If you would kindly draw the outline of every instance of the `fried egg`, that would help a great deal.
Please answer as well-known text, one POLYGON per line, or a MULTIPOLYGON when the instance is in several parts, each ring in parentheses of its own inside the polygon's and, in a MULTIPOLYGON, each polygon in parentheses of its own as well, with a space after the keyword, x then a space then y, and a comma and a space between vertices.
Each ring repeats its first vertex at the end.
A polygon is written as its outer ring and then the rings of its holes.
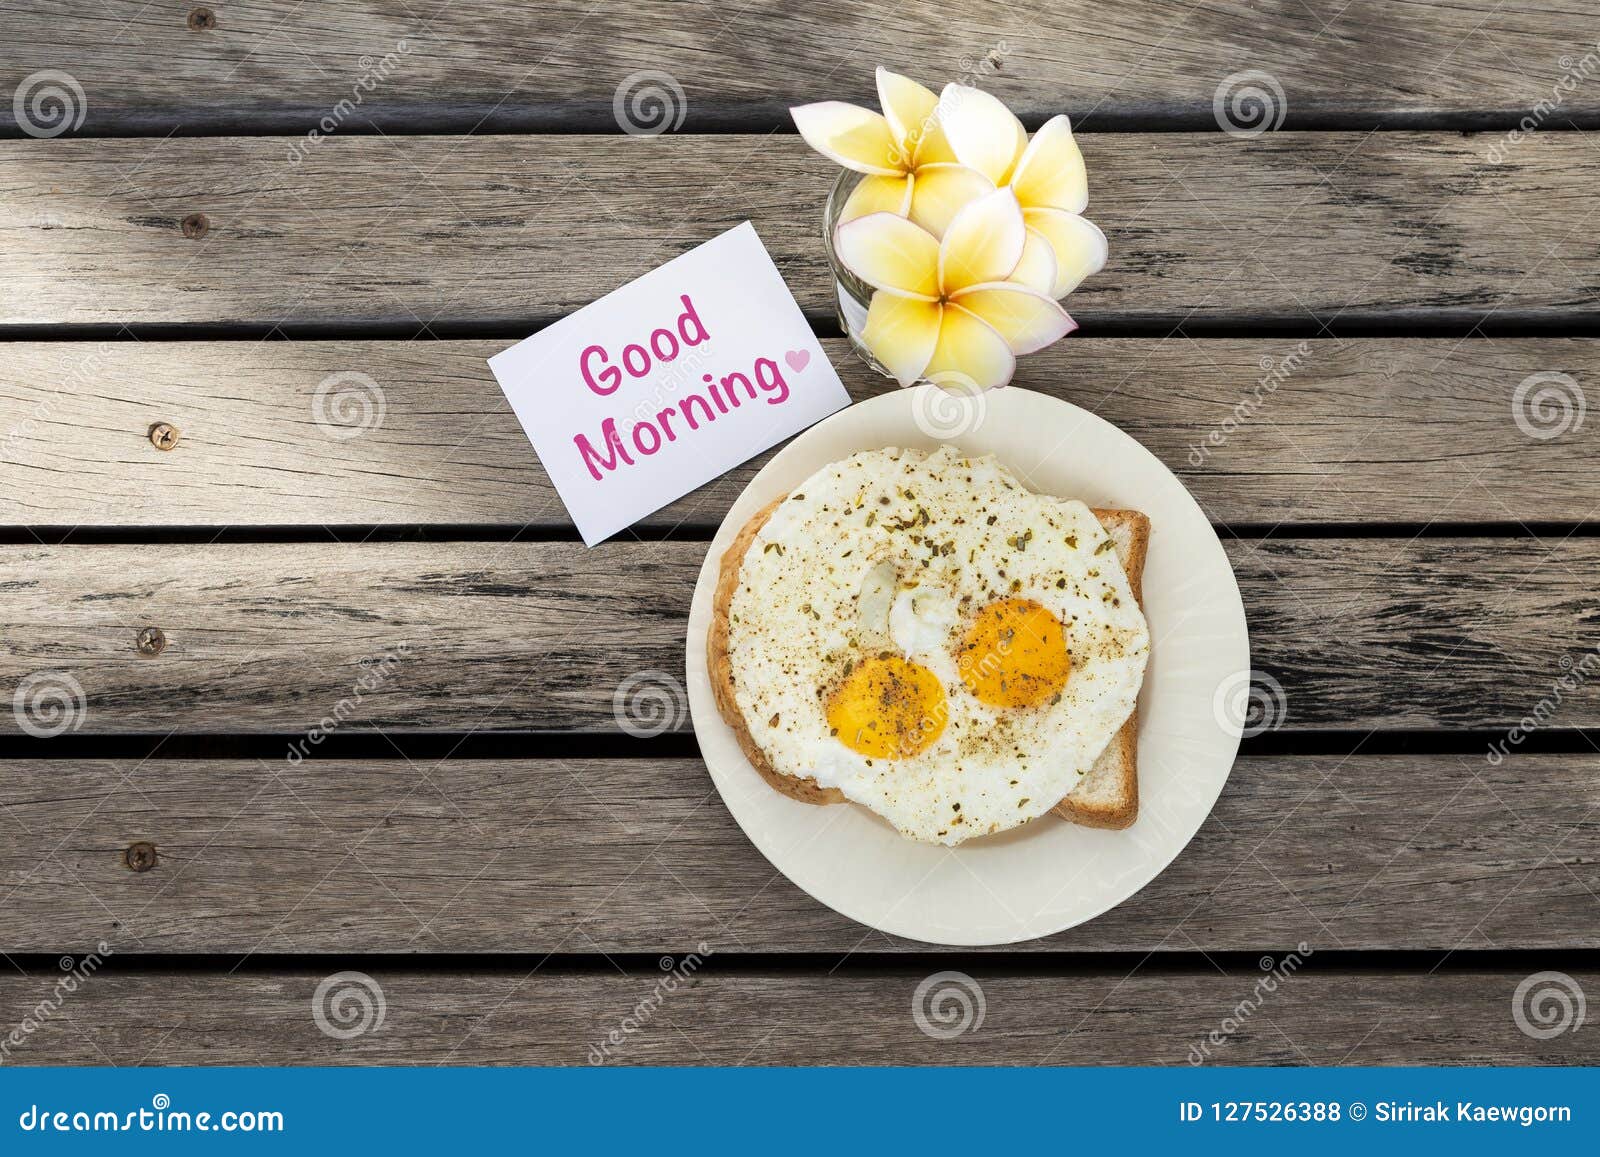
POLYGON ((949 446, 932 453, 893 448, 864 452, 823 468, 792 491, 754 537, 741 563, 740 582, 729 603, 729 653, 737 706, 754 740, 780 775, 812 779, 878 814, 911 838, 949 845, 1018 826, 1048 811, 1075 787, 1134 709, 1150 646, 1147 626, 1109 537, 1086 505, 1033 493, 991 457, 973 458, 949 446))

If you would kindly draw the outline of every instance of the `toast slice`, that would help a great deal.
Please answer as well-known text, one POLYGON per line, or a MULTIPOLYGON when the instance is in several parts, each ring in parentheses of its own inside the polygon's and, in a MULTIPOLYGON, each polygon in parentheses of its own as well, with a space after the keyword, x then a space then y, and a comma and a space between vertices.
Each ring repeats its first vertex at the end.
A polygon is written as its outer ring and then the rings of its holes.
MULTIPOLYGON (((707 644, 708 675, 719 713, 732 729, 745 757, 772 788, 800 802, 822 805, 843 802, 847 799, 837 788, 823 787, 813 779, 787 776, 774 769, 749 731, 734 696, 734 679, 728 649, 729 608, 738 583, 744 557, 758 531, 787 496, 782 495, 755 513, 739 531, 720 561, 707 644)), ((1064 819, 1086 826, 1116 829, 1129 827, 1137 817, 1138 801, 1136 757, 1137 708, 1080 782, 1051 812, 1064 819)), ((1092 511, 1111 537, 1135 597, 1142 609, 1142 575, 1151 526, 1147 517, 1138 511, 1097 509, 1092 511)))
MULTIPOLYGON (((1076 787, 1051 812, 1064 819, 1086 826, 1113 829, 1127 828, 1136 821, 1138 810, 1137 755, 1138 711, 1137 707, 1076 787)), ((1095 509, 1093 513, 1113 540, 1115 552, 1129 580, 1135 598, 1143 611, 1142 576, 1148 549, 1150 526, 1149 518, 1138 511, 1095 509)))

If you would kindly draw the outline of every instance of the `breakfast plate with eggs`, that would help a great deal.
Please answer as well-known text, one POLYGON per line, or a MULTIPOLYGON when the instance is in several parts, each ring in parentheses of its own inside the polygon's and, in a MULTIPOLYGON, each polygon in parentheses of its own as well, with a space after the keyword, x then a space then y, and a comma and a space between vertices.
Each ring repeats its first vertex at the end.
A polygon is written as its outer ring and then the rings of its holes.
POLYGON ((1172 473, 1136 441, 1086 410, 1015 386, 965 398, 925 386, 876 397, 837 414, 796 438, 756 475, 714 538, 694 594, 687 640, 687 683, 696 736, 715 784, 738 824, 775 867, 811 896, 852 919, 896 936, 950 945, 1002 944, 1048 935, 1090 919, 1137 892, 1185 847, 1220 794, 1237 750, 1240 730, 1220 701, 1250 671, 1245 616, 1230 565, 1203 512, 1172 473))

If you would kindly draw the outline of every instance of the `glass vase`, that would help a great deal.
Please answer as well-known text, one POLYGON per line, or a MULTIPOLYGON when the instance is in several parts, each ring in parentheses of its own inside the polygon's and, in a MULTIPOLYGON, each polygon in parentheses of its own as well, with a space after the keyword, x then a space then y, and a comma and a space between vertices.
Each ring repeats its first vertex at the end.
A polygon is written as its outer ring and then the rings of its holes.
POLYGON ((826 202, 824 210, 824 242, 827 258, 835 280, 835 303, 838 319, 855 353, 875 371, 892 380, 893 376, 873 354, 862 339, 873 289, 845 268, 835 251, 834 237, 839 218, 851 193, 863 178, 862 174, 846 169, 841 172, 826 202))

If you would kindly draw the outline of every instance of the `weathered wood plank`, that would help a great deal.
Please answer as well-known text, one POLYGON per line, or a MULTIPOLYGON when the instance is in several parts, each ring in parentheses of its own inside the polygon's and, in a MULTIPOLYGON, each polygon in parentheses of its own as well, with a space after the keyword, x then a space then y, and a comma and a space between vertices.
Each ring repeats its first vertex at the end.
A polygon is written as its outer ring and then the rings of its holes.
MULTIPOLYGON (((506 342, 18 343, 0 365, 0 407, 10 424, 0 457, 0 525, 66 526, 496 524, 556 531, 571 525, 484 362, 506 342), (146 437, 154 422, 172 423, 182 434, 176 449, 158 452, 146 437)), ((1518 387, 1531 375, 1565 373, 1577 384, 1600 379, 1600 343, 1587 340, 1167 340, 1071 340, 1022 362, 1017 383, 1095 410, 1139 438, 1181 476, 1213 518, 1223 523, 1335 522, 1583 521, 1600 511, 1600 475, 1587 466, 1600 451, 1600 423, 1582 422, 1551 439, 1533 437, 1516 423, 1518 387)), ((643 520, 652 528, 715 525, 766 455, 643 520)), ((858 400, 887 388, 839 339, 826 348, 858 400)), ((1548 426, 1529 425, 1535 433, 1563 425, 1553 408, 1548 426)))
MULTIPOLYGON (((320 1029, 313 1013, 319 984, 337 969, 225 976, 103 971, 89 976, 10 1056, 23 1064, 727 1064, 1186 1064, 1193 1055, 1215 1064, 1496 1064, 1595 1063, 1600 1056, 1597 1034, 1576 1030, 1538 1041, 1517 1028, 1512 997, 1525 972, 1488 970, 1430 975, 1333 971, 1311 956, 1267 993, 1254 962, 1204 974, 1154 970, 1054 977, 992 974, 979 969, 962 981, 937 981, 927 993, 958 983, 972 1010, 967 1032, 938 1040, 919 1027, 913 1012, 925 971, 864 975, 718 974, 719 956, 710 955, 679 981, 676 974, 422 973, 380 966, 330 985, 323 999, 348 990, 347 1020, 324 1021, 339 1029, 374 1026, 352 1039, 335 1040, 320 1029), (370 1002, 365 1016, 358 1011, 357 994, 370 1002)), ((0 1014, 18 1022, 51 997, 58 976, 0 978, 0 1014)), ((1585 970, 1570 979, 1592 991, 1600 975, 1585 970)), ((942 1013, 959 1015, 954 991, 942 1013)))
MULTIPOLYGON (((345 137, 327 138, 296 164, 282 138, 9 141, 0 143, 0 325, 208 323, 300 327, 385 323, 417 329, 459 321, 522 328, 568 312, 745 219, 753 220, 803 306, 817 319, 832 317, 833 299, 818 223, 836 168, 793 137, 345 137), (179 223, 194 212, 207 215, 210 231, 191 240, 179 223)), ((1093 135, 1082 142, 1094 185, 1091 213, 1110 235, 1112 261, 1069 304, 1089 327, 1108 318, 1159 325, 1212 321, 1448 317, 1463 322, 1561 317, 1592 306, 1600 289, 1600 237, 1578 226, 1600 178, 1600 154, 1577 134, 1537 133, 1498 166, 1485 159, 1494 139, 1434 133, 1332 134, 1279 132, 1248 140, 1213 135, 1093 135)))
MULTIPOLYGON (((574 5, 490 2, 451 5, 399 0, 352 0, 333 12, 280 0, 218 6, 216 27, 199 33, 185 28, 185 9, 114 0, 90 7, 56 1, 11 8, 1 23, 16 77, 41 69, 68 69, 82 82, 88 107, 80 131, 96 133, 228 127, 304 132, 329 115, 345 126, 376 123, 390 130, 423 124, 456 131, 578 125, 610 128, 614 95, 626 77, 644 69, 668 72, 682 89, 669 120, 683 108, 685 128, 775 122, 787 104, 818 99, 872 100, 871 67, 878 62, 910 70, 934 86, 960 76, 974 78, 1035 118, 1064 109, 1095 124, 1135 115, 1210 125, 1214 93, 1224 77, 1250 68, 1271 73, 1284 90, 1290 124, 1317 124, 1333 115, 1385 123, 1420 113, 1526 109, 1551 94, 1563 70, 1593 47, 1593 29, 1582 13, 1521 0, 1391 5, 1369 0, 1330 10, 1286 0, 1190 6, 1171 0, 1136 6, 1109 6, 1074 0, 997 5, 870 1, 840 11, 764 0, 728 9, 672 0, 574 5)), ((1578 83, 1556 111, 1562 117, 1600 110, 1592 90, 1578 83)))
MULTIPOLYGON (((85 950, 104 939, 119 953, 680 952, 705 941, 714 951, 825 952, 925 950, 926 946, 873 933, 814 902, 777 873, 735 826, 698 760, 286 761, 280 756, 258 761, 0 761, 0 952, 85 950), (124 858, 136 841, 155 845, 156 866, 133 873, 124 858)), ((1600 756, 1513 756, 1495 766, 1479 756, 1249 757, 1240 761, 1216 809, 1190 847, 1137 897, 1080 928, 1008 950, 1245 952, 1304 941, 1318 949, 1600 948, 1593 894, 1600 889, 1600 756)))
MULTIPOLYGON (((10 625, 0 641, 0 687, 38 676, 29 693, 44 700, 64 685, 76 709, 70 721, 81 733, 300 732, 313 727, 394 730, 532 729, 615 734, 619 729, 618 687, 641 672, 675 682, 681 675, 686 615, 705 544, 666 541, 605 544, 591 551, 572 543, 467 542, 164 544, 0 547, 0 578, 10 625), (165 651, 140 655, 134 640, 146 626, 164 631, 165 651)), ((1283 683, 1289 727, 1508 727, 1551 698, 1556 726, 1600 724, 1600 686, 1591 680, 1557 693, 1553 684, 1593 646, 1594 576, 1600 566, 1600 540, 1568 539, 1264 540, 1228 544, 1252 628, 1254 664, 1283 683)), ((58 722, 23 710, 0 720, 6 732, 58 722)))

